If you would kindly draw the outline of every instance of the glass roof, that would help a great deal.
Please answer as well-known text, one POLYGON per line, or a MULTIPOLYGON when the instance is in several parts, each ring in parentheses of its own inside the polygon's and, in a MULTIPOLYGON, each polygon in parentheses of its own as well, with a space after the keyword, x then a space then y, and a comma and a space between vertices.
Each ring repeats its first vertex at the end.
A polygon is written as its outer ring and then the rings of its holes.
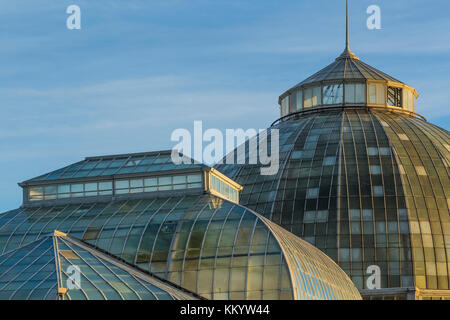
POLYGON ((171 150, 154 152, 134 154, 118 155, 99 157, 89 157, 84 160, 26 181, 24 183, 43 181, 47 181, 78 178, 95 177, 139 173, 148 173, 164 171, 178 170, 192 168, 202 168, 204 165, 186 157, 185 158, 190 160, 193 164, 184 164, 176 165, 172 162, 171 155, 171 150))
POLYGON ((94 249, 75 239, 55 231, 54 236, 47 236, 28 245, 0 256, 0 300, 11 299, 17 300, 28 299, 56 299, 61 298, 71 300, 152 300, 197 299, 194 295, 188 293, 150 276, 129 267, 123 263, 94 249), (80 287, 68 288, 68 278, 73 275, 72 269, 74 265, 80 270, 80 287), (58 296, 58 287, 64 291, 68 289, 64 295, 58 296))
POLYGON ((300 115, 276 124, 271 128, 279 129, 281 170, 275 176, 263 176, 259 174, 261 165, 217 165, 216 168, 244 187, 240 195, 240 204, 260 212, 282 227, 319 248, 341 265, 359 289, 367 289, 367 265, 378 265, 382 270, 381 284, 382 288, 416 287, 434 290, 448 289, 450 285, 450 271, 446 268, 450 263, 448 252, 450 243, 443 245, 442 239, 450 239, 450 133, 421 119, 399 113, 360 108, 333 110, 300 115), (424 251, 432 254, 422 255, 424 251))
POLYGON ((308 246, 301 239, 291 235, 286 231, 278 229, 271 222, 247 208, 211 195, 184 196, 85 204, 71 204, 64 206, 45 206, 38 208, 23 208, 0 215, 0 252, 9 252, 28 243, 41 239, 43 235, 55 229, 61 230, 117 257, 128 263, 208 299, 270 299, 274 300, 307 299, 360 299, 359 293, 342 270, 323 253, 308 246), (286 248, 293 245, 299 249, 286 248), (347 283, 342 287, 337 283, 347 283))
POLYGON ((402 82, 371 66, 352 56, 342 56, 338 58, 331 64, 298 84, 294 88, 312 83, 331 80, 382 80, 402 83, 402 82))

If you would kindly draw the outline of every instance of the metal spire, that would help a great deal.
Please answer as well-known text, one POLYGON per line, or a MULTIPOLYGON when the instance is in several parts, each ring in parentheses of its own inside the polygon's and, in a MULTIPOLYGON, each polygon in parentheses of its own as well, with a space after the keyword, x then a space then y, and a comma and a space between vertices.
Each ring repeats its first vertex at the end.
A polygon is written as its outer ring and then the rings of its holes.
POLYGON ((342 59, 346 59, 350 58, 351 59, 355 59, 359 60, 359 58, 355 55, 354 55, 350 49, 349 44, 349 9, 348 0, 346 0, 346 44, 344 52, 337 58, 337 60, 342 59))
POLYGON ((349 51, 349 22, 348 5, 348 0, 346 0, 346 47, 349 51))

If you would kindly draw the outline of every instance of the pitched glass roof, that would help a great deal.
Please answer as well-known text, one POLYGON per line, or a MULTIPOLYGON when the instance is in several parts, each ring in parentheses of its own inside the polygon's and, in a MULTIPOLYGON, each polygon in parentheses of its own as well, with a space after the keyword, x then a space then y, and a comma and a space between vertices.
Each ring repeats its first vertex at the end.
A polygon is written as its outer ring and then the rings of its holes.
POLYGON ((308 84, 318 82, 332 80, 382 80, 402 83, 402 82, 371 66, 363 62, 353 55, 346 55, 344 54, 337 58, 334 62, 298 84, 294 88, 308 84))
POLYGON ((94 157, 89 157, 84 160, 26 181, 24 183, 78 178, 95 177, 139 173, 149 173, 153 172, 177 170, 192 168, 202 168, 204 165, 184 156, 184 158, 192 162, 192 164, 183 164, 177 165, 172 162, 170 149, 165 151, 118 155, 94 157))
POLYGON ((152 300, 197 299, 194 295, 179 289, 130 267, 112 257, 98 251, 77 240, 59 232, 55 232, 53 236, 46 236, 28 245, 0 256, 0 299, 4 300, 9 299, 61 299, 78 300, 152 300), (74 265, 80 272, 80 278, 79 287, 72 284, 69 289, 68 278, 73 276, 74 265))

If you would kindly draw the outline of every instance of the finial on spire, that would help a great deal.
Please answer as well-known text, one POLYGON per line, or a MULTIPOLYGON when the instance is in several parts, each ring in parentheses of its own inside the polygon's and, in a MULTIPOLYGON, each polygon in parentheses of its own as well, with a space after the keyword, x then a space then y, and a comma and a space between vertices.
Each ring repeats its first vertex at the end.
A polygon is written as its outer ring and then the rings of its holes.
POLYGON ((346 0, 346 46, 344 51, 337 59, 345 59, 347 58, 360 60, 359 59, 356 55, 354 55, 350 49, 349 42, 349 9, 348 0, 346 0))

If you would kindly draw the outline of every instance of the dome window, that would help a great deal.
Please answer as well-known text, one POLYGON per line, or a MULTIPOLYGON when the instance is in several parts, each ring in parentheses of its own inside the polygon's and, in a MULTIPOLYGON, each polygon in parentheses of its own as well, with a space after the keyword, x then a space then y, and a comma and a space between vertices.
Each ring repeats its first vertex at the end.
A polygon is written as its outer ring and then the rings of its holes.
POLYGON ((321 94, 321 88, 320 86, 318 87, 314 87, 305 89, 304 92, 304 107, 305 109, 317 106, 320 104, 322 99, 321 94))
POLYGON ((343 100, 343 84, 334 84, 332 85, 325 85, 323 88, 323 102, 325 105, 338 104, 342 104, 343 100))
POLYGON ((409 111, 415 112, 416 97, 412 91, 408 90, 403 90, 403 108, 409 111))
POLYGON ((298 90, 296 93, 296 109, 293 111, 297 112, 302 110, 303 108, 303 92, 302 90, 298 90))
POLYGON ((370 104, 385 105, 386 101, 386 94, 385 85, 381 83, 370 83, 368 87, 368 92, 369 102, 370 104))
POLYGON ((387 96, 388 100, 388 105, 401 108, 402 106, 402 99, 403 95, 402 92, 402 88, 388 86, 388 92, 387 96))
POLYGON ((289 102, 290 96, 287 96, 282 100, 281 105, 281 115, 282 117, 288 115, 289 113, 289 102))
POLYGON ((345 102, 348 103, 360 103, 365 104, 366 102, 366 88, 365 84, 346 84, 345 87, 345 102))

